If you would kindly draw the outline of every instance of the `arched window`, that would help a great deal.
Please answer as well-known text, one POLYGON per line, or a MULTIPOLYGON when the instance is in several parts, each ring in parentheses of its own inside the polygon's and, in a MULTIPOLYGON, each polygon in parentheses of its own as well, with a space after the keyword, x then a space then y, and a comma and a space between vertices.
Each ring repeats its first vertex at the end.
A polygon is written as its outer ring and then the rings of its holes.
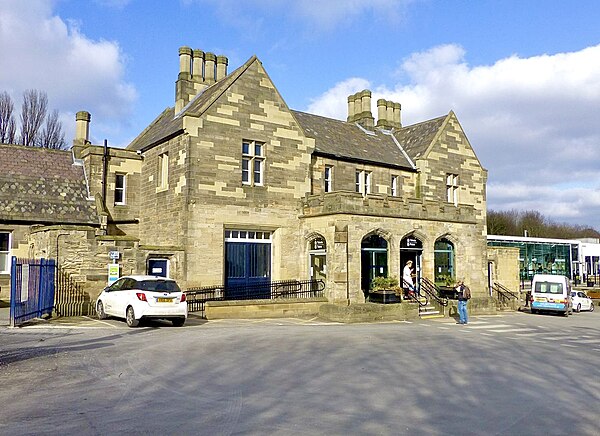
POLYGON ((455 282, 456 278, 455 275, 454 246, 452 242, 444 238, 441 238, 435 242, 434 248, 435 278, 436 285, 448 285, 455 282))
POLYGON ((326 280, 327 271, 326 258, 326 242, 324 238, 319 236, 310 241, 309 250, 309 274, 311 280, 326 280))
POLYGON ((374 277, 388 275, 387 254, 387 241, 377 234, 373 234, 364 238, 361 245, 361 287, 367 294, 371 286, 371 282, 374 277))

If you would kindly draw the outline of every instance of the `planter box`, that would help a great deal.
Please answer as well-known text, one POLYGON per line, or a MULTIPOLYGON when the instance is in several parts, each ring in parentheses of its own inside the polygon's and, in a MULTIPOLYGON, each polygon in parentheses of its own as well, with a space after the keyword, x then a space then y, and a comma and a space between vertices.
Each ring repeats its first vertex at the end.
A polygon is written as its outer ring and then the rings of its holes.
POLYGON ((375 303, 380 303, 384 304, 393 303, 400 303, 401 299, 399 295, 397 295, 395 290, 374 290, 369 292, 369 301, 375 303))
POLYGON ((458 300, 458 293, 454 287, 442 286, 438 286, 440 295, 438 295, 442 298, 446 298, 454 300, 458 300))

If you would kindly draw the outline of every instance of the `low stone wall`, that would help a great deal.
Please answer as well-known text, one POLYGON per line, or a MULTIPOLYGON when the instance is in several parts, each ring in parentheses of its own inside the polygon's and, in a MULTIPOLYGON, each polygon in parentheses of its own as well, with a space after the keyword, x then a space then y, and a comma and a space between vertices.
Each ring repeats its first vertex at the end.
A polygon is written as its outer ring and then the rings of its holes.
POLYGON ((396 321, 417 319, 419 317, 418 308, 418 304, 404 302, 406 303, 394 304, 358 303, 349 305, 325 304, 320 307, 319 317, 329 321, 347 323, 363 323, 383 321, 396 321))
MULTIPOLYGON (((489 297, 474 297, 469 300, 467 307, 469 316, 484 315, 493 315, 498 314, 495 300, 489 297)), ((447 316, 456 318, 458 319, 458 300, 449 300, 449 303, 446 309, 447 316)))
POLYGON ((207 320, 224 319, 255 319, 278 318, 299 318, 318 315, 320 307, 328 302, 327 298, 296 299, 254 300, 218 301, 211 301, 206 303, 205 308, 205 316, 207 320))

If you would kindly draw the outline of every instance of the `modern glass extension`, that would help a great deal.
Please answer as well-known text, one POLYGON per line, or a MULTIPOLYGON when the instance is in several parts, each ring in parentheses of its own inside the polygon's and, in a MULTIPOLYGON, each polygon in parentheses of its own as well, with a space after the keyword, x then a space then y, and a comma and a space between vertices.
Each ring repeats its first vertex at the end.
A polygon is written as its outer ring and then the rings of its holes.
POLYGON ((574 240, 564 240, 539 238, 488 235, 487 245, 491 247, 514 247, 519 248, 520 274, 521 280, 531 280, 534 274, 545 274, 564 275, 572 279, 579 273, 578 268, 578 261, 580 241, 574 240))

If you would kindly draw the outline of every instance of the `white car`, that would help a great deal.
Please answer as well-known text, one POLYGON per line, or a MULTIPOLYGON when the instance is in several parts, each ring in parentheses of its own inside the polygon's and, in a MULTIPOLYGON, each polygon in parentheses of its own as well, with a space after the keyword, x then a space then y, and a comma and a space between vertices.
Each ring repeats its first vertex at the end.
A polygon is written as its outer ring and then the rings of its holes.
POLYGON ((581 310, 585 310, 594 311, 594 305, 592 299, 587 296, 583 291, 571 291, 573 310, 576 312, 580 312, 581 310))
POLYGON ((96 302, 96 309, 99 319, 104 319, 110 316, 124 318, 129 327, 136 327, 142 319, 166 319, 171 321, 174 326, 182 326, 187 318, 188 312, 186 297, 177 284, 175 280, 162 277, 142 275, 138 276, 124 276, 103 290, 96 302))

